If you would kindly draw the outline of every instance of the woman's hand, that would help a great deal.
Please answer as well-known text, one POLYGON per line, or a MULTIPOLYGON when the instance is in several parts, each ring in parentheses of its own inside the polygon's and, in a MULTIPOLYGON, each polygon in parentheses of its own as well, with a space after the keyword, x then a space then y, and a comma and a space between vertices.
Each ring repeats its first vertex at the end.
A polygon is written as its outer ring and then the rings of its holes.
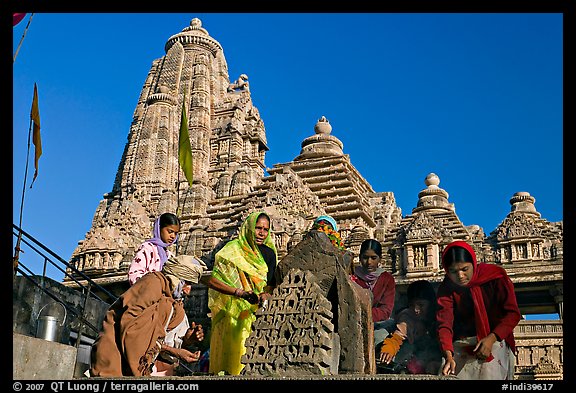
POLYGON ((442 369, 442 375, 446 375, 455 374, 456 367, 456 363, 454 359, 453 358, 452 352, 448 350, 446 350, 444 354, 445 359, 445 363, 442 369))
POLYGON ((258 304, 259 300, 259 297, 252 291, 246 291, 241 288, 236 288, 234 294, 234 295, 247 301, 252 304, 258 304))
POLYGON ((268 305, 272 296, 270 293, 266 292, 262 292, 259 296, 259 307, 266 308, 268 305))
POLYGON ((251 304, 258 304, 259 300, 259 297, 252 291, 246 291, 245 290, 244 295, 242 298, 247 301, 251 304))
POLYGON ((473 351, 477 359, 484 361, 491 356, 491 350, 494 344, 497 340, 495 333, 491 333, 485 337, 478 342, 473 351))

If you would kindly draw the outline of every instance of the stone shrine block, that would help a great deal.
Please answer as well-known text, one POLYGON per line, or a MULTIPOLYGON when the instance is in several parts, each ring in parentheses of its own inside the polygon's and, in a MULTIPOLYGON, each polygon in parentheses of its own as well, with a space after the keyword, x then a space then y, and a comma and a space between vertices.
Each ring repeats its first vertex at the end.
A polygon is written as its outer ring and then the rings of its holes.
POLYGON ((317 231, 310 231, 278 264, 276 271, 276 278, 278 283, 283 283, 292 269, 306 271, 314 275, 319 288, 322 294, 331 304, 331 322, 334 326, 334 330, 340 342, 340 350, 338 368, 338 373, 374 374, 376 371, 373 339, 373 325, 371 309, 372 303, 371 292, 358 286, 349 278, 353 256, 350 252, 340 250, 333 245, 325 233, 317 231))
POLYGON ((338 375, 339 341, 332 322, 331 304, 323 295, 313 274, 292 268, 281 284, 274 289, 271 300, 267 307, 259 309, 256 314, 257 318, 253 325, 253 331, 245 342, 246 352, 241 361, 245 366, 241 373, 245 375, 262 375, 266 376, 283 375, 338 375))

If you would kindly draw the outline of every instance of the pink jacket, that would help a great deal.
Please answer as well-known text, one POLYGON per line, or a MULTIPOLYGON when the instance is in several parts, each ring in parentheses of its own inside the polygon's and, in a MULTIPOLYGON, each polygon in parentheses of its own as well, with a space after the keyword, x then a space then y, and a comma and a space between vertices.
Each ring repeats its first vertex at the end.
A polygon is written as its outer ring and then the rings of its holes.
MULTIPOLYGON (((132 285, 146 273, 161 270, 161 263, 156 244, 145 241, 140 247, 136 253, 129 267, 128 277, 130 285, 132 285)), ((172 254, 167 249, 167 255, 169 259, 172 254)))

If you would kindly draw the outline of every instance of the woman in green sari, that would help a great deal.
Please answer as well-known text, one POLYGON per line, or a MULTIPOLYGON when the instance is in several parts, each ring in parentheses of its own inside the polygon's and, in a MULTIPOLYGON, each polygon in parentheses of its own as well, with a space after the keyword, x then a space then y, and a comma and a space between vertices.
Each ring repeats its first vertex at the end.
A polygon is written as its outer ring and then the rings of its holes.
POLYGON ((244 366, 241 362, 242 355, 246 352, 245 341, 251 332, 252 323, 256 320, 255 313, 259 306, 268 300, 274 284, 274 272, 277 262, 277 251, 270 234, 270 217, 262 212, 254 212, 249 215, 240 228, 238 238, 232 240, 216 253, 211 277, 204 282, 208 287, 208 305, 211 311, 212 322, 211 329, 209 372, 213 374, 224 373, 237 376, 244 366))

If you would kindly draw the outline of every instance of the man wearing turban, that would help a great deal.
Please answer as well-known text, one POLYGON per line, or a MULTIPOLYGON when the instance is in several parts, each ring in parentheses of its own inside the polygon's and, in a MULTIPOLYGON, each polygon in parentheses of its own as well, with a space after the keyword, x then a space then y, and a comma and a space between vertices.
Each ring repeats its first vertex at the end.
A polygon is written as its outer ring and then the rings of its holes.
POLYGON ((162 270, 147 273, 139 279, 110 306, 103 321, 102 328, 92 347, 90 375, 104 377, 163 375, 172 375, 174 366, 161 361, 158 356, 163 353, 187 362, 197 361, 200 355, 199 351, 193 353, 185 349, 191 338, 188 334, 182 296, 190 294, 192 284, 199 282, 201 276, 206 270, 206 264, 192 256, 182 255, 177 257, 169 257, 162 270))

